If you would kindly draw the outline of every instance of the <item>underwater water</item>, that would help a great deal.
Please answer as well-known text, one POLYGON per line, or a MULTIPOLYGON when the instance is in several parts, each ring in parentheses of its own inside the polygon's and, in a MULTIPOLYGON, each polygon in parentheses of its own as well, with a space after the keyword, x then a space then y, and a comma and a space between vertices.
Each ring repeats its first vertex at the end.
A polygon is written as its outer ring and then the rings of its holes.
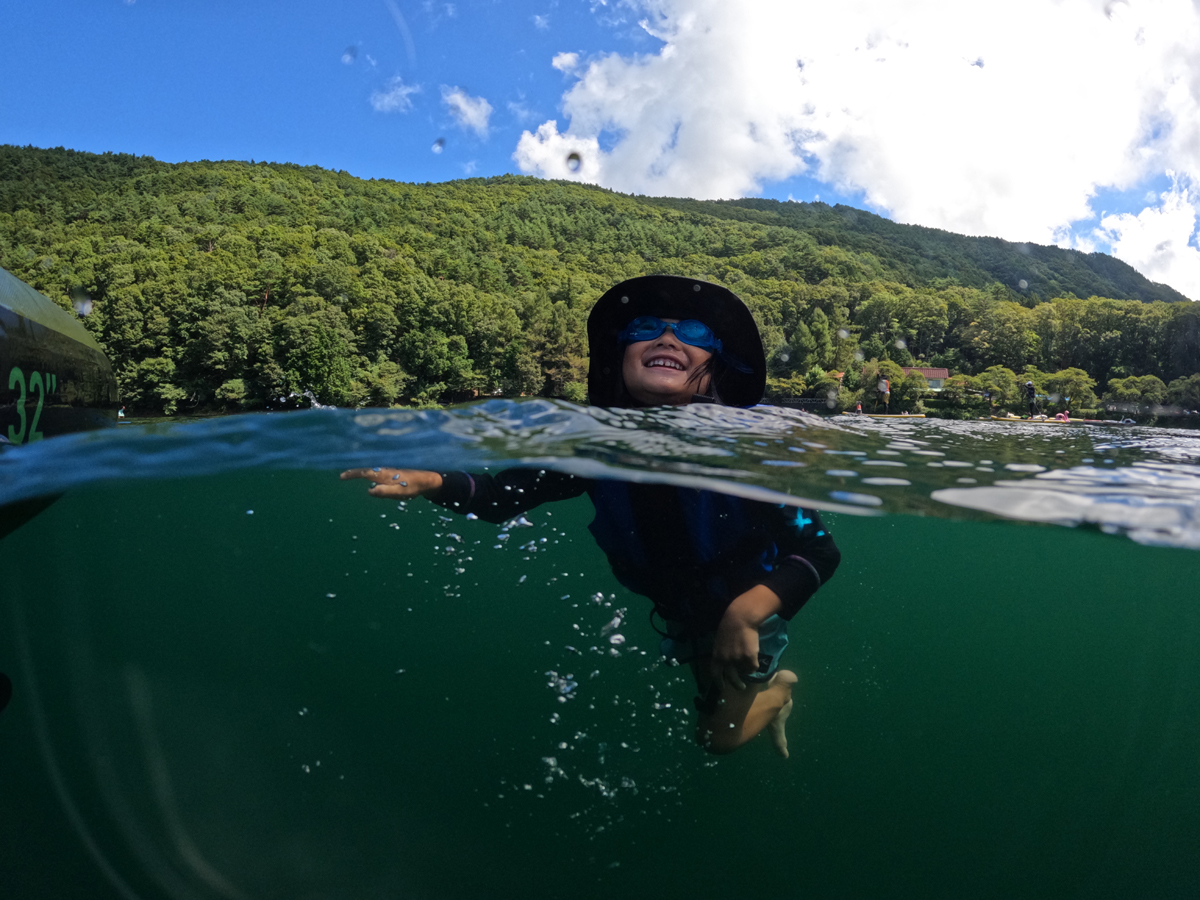
POLYGON ((0 541, 0 667, 13 681, 13 700, 0 717, 0 897, 263 898, 697 897, 756 890, 788 897, 1196 897, 1200 883, 1200 436, 1161 429, 815 418, 785 411, 705 409, 605 412, 543 401, 495 402, 445 412, 320 411, 115 430, 47 441, 0 454, 0 503, 62 492, 48 510, 0 541), (622 589, 590 537, 588 499, 543 506, 503 526, 457 517, 423 500, 384 501, 335 476, 352 465, 492 469, 519 463, 597 476, 666 481, 821 507, 844 557, 838 573, 793 619, 785 663, 799 674, 787 761, 762 736, 730 757, 709 756, 693 742, 691 674, 662 663, 646 600, 622 589))

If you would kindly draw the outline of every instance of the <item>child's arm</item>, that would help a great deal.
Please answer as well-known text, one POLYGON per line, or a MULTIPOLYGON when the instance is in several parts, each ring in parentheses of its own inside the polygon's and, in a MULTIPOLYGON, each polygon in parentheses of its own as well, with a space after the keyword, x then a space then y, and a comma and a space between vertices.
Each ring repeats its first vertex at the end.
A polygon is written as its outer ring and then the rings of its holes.
POLYGON ((777 539, 778 556, 774 569, 763 577, 762 583, 773 591, 781 600, 780 615, 785 619, 791 619, 817 590, 831 579, 840 563, 841 553, 817 511, 808 509, 781 509, 779 513, 786 518, 785 526, 777 539))
POLYGON ((345 480, 360 478, 374 482, 368 491, 370 495, 383 498, 400 499, 423 496, 440 506, 458 514, 473 514, 486 521, 500 523, 547 502, 570 499, 586 492, 590 482, 586 479, 547 470, 517 468, 502 470, 493 475, 458 472, 439 473, 423 470, 380 468, 348 470, 340 475, 345 480))
POLYGON ((758 670, 758 628, 769 616, 778 615, 790 620, 816 591, 832 577, 840 562, 841 554, 816 510, 777 508, 772 513, 783 517, 782 530, 777 540, 778 557, 774 566, 759 583, 733 600, 718 624, 711 663, 713 676, 743 689, 741 676, 758 670))
POLYGON ((715 633, 711 661, 712 675, 719 682, 726 681, 741 691, 746 688, 741 676, 759 670, 759 627, 769 618, 782 612, 783 606, 781 598, 766 585, 759 584, 734 599, 726 610, 715 633))

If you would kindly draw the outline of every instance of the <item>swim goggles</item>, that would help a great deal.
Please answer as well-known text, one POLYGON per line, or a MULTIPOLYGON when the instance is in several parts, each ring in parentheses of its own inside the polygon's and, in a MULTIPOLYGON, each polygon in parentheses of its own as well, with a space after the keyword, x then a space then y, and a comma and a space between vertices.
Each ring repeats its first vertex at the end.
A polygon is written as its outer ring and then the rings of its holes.
POLYGON ((621 343, 633 343, 653 340, 659 337, 669 327, 680 341, 696 347, 719 354, 723 345, 709 327, 698 320, 689 319, 674 323, 669 323, 655 316, 646 315, 634 318, 621 333, 619 339, 621 343))
POLYGON ((645 315, 633 319, 619 335, 619 343, 624 344, 643 342, 657 339, 668 327, 681 342, 711 352, 732 367, 744 373, 752 372, 751 368, 724 351, 722 343, 708 326, 699 320, 688 319, 675 323, 669 323, 656 316, 645 315))

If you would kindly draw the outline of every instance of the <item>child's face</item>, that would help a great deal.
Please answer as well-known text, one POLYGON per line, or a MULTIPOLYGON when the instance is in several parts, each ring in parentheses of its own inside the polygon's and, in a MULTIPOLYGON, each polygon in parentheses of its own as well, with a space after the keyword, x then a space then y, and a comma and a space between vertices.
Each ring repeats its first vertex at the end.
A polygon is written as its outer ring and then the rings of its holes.
MULTIPOLYGON (((628 344, 625 352, 622 371, 625 385, 630 395, 645 405, 684 405, 690 402, 694 394, 707 392, 709 377, 701 375, 701 370, 711 357, 713 353, 679 341, 672 329, 665 329, 660 336, 652 340, 628 344)), ((663 322, 674 323, 680 320, 663 318, 663 322)))

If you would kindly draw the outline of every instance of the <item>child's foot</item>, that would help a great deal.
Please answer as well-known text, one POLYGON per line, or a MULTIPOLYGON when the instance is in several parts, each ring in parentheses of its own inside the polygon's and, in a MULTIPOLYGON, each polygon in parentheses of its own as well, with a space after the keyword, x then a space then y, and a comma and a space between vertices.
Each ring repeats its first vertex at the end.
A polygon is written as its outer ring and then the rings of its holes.
POLYGON ((779 670, 772 678, 770 682, 771 687, 777 684, 786 686, 787 694, 787 699, 775 718, 767 725, 773 743, 778 753, 785 758, 789 757, 788 743, 785 729, 787 721, 793 709, 793 701, 791 697, 791 688, 798 680, 797 676, 789 670, 779 670))

